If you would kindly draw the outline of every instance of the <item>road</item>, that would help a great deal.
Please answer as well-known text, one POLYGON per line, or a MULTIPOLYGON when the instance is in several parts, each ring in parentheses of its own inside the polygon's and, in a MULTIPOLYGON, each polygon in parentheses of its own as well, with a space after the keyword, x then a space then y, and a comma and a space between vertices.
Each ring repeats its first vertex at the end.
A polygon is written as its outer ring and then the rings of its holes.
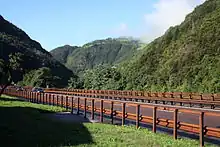
MULTIPOLYGON (((178 121, 182 122, 187 123, 198 125, 199 123, 199 114, 194 114, 179 112, 177 116, 178 116, 178 121)), ((220 117, 218 116, 209 116, 205 114, 204 119, 204 125, 210 127, 216 128, 220 128, 220 117)), ((162 118, 166 119, 173 120, 173 112, 165 110, 157 110, 157 118, 162 118)), ((140 107, 140 115, 152 117, 153 115, 153 109, 151 108, 143 108, 141 105, 140 107)), ((136 107, 134 106, 126 106, 125 110, 127 114, 128 113, 136 114, 136 107)), ((118 111, 122 111, 122 104, 114 104, 114 110, 118 111)), ((111 109, 111 104, 104 101, 103 105, 103 109, 111 109)), ((99 101, 95 101, 95 108, 100 108, 100 99, 99 101)), ((80 105, 83 105, 83 107, 85 102, 82 96, 80 99, 80 105)), ((86 104, 87 106, 91 106, 91 101, 87 100, 86 104)), ((70 107, 71 105, 71 98, 68 98, 68 101, 70 107)), ((63 97, 63 101, 64 105, 66 105, 65 103, 66 99, 67 98, 63 97)), ((77 98, 75 97, 76 98, 72 101, 76 104, 77 104, 77 98)), ((59 95, 59 98, 61 104, 61 95, 59 95)), ((219 111, 220 113, 219 109, 215 111, 219 111)), ((56 98, 55 96, 55 100, 56 102, 56 98)), ((52 102, 52 97, 51 100, 52 102)))
MULTIPOLYGON (((113 101, 114 111, 116 111, 116 119, 114 116, 114 122, 123 116, 127 116, 134 121, 135 121, 137 117, 136 113, 137 105, 140 105, 140 109, 139 118, 141 114, 142 121, 141 119, 141 125, 145 125, 155 126, 160 129, 169 130, 165 132, 170 132, 169 127, 171 128, 171 133, 176 132, 172 130, 178 130, 178 134, 183 133, 187 134, 186 137, 190 137, 188 135, 193 133, 195 136, 195 133, 200 134, 200 142, 205 141, 202 139, 204 135, 208 135, 208 139, 213 143, 214 142, 219 145, 220 143, 220 111, 218 110, 189 108, 181 106, 160 105, 156 104, 150 104, 125 101, 119 101, 95 98, 81 97, 60 95, 56 94, 52 95, 43 95, 44 94, 38 95, 38 99, 30 99, 33 95, 31 97, 30 93, 14 93, 14 95, 12 91, 12 95, 24 97, 34 102, 42 101, 39 103, 59 105, 64 107, 69 106, 67 108, 69 112, 72 104, 74 104, 76 109, 78 105, 82 111, 87 108, 87 111, 91 111, 91 105, 92 100, 95 100, 94 107, 100 115, 100 106, 103 106, 103 111, 104 109, 105 114, 111 114, 109 110, 113 101), (174 109, 178 109, 177 121, 175 121, 173 121, 174 109), (156 113, 153 113, 153 108, 157 107, 156 113), (123 111, 122 106, 126 106, 124 109, 126 113, 122 113, 123 111), (166 111, 160 109, 162 108, 166 108, 166 111), (158 120, 153 121, 152 117, 158 120), (175 122, 178 123, 174 126, 175 122), (196 113, 198 114, 193 114, 192 112, 196 113), (211 114, 213 116, 207 116, 211 114), (205 124, 203 125, 203 119, 205 124), (218 137, 214 139, 212 137, 218 137), (88 107, 84 107, 85 105, 88 107), (142 122, 146 122, 144 124, 142 122), (78 104, 79 99, 79 105, 78 104)), ((86 117, 91 117, 90 115, 86 117)), ((91 114, 85 113, 89 115, 91 114)))

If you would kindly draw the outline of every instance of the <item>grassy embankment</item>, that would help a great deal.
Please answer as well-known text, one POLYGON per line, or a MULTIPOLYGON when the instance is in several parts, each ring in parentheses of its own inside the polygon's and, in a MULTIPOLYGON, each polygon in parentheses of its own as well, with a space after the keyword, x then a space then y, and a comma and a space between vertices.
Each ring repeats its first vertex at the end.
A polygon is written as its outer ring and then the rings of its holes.
POLYGON ((142 147, 150 146, 157 147, 161 146, 188 147, 199 146, 199 142, 194 140, 187 139, 183 139, 173 140, 172 136, 167 136, 169 135, 159 133, 155 134, 150 131, 146 129, 135 129, 135 127, 124 127, 104 124, 94 123, 77 123, 63 122, 49 119, 45 114, 59 112, 64 110, 64 109, 57 107, 31 103, 22 101, 21 100, 3 95, 0 99, 0 114, 1 118, 0 125, 0 135, 1 139, 0 146, 32 147, 37 146, 79 146, 77 147, 86 146, 101 146, 99 147, 108 146, 144 146, 142 147))

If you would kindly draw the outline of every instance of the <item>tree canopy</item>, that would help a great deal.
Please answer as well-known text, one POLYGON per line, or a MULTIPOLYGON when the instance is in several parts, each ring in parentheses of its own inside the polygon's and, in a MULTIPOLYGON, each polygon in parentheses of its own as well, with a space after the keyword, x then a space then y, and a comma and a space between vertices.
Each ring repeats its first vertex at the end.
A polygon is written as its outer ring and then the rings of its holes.
POLYGON ((46 88, 47 86, 50 87, 55 87, 59 86, 55 84, 57 84, 56 80, 60 80, 60 77, 54 76, 53 76, 50 68, 46 67, 41 67, 43 68, 40 68, 36 70, 32 70, 24 75, 23 80, 19 82, 19 85, 25 86, 42 87, 46 88))
POLYGON ((22 59, 22 54, 20 53, 14 53, 16 54, 11 54, 9 55, 9 59, 10 60, 6 61, 2 59, 0 59, 0 82, 1 88, 0 95, 2 94, 7 86, 11 85, 14 80, 16 80, 16 74, 18 71, 22 71, 22 69, 21 64, 23 60, 22 59))

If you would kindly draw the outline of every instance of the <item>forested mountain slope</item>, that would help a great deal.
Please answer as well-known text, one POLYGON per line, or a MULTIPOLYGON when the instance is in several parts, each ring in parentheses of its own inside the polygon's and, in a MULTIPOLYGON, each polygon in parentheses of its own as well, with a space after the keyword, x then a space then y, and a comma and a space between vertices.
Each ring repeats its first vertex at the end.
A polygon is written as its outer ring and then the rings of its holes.
POLYGON ((139 41, 127 38, 119 38, 115 39, 110 38, 103 40, 97 40, 86 44, 81 47, 76 47, 66 46, 60 47, 55 49, 50 52, 54 57, 54 58, 63 63, 65 63, 66 67, 77 73, 83 72, 87 69, 92 69, 96 67, 101 64, 114 65, 131 58, 137 51, 137 49, 142 45, 139 41))
POLYGON ((60 62, 64 64, 67 62, 67 57, 71 54, 77 49, 80 47, 75 46, 65 45, 60 47, 59 47, 52 50, 50 52, 53 57, 60 62))
POLYGON ((16 79, 12 79, 16 82, 20 80, 22 80, 24 74, 28 72, 33 69, 37 69, 43 67, 49 67, 51 70, 53 75, 59 77, 60 79, 57 84, 57 86, 62 86, 67 85, 68 80, 69 78, 72 74, 73 73, 69 70, 63 65, 54 59, 50 53, 43 49, 39 43, 33 40, 23 31, 11 23, 6 20, 0 15, 0 59, 7 61, 9 57, 9 54, 15 53, 19 53, 18 52, 22 54, 22 59, 23 61, 21 67, 23 70, 17 74, 17 75, 16 79))
POLYGON ((157 91, 189 91, 212 92, 220 92, 220 0, 207 0, 205 3, 199 6, 190 14, 185 19, 179 26, 172 27, 162 36, 158 38, 146 46, 144 53, 138 58, 136 58, 120 67, 126 81, 125 89, 141 89, 157 91))

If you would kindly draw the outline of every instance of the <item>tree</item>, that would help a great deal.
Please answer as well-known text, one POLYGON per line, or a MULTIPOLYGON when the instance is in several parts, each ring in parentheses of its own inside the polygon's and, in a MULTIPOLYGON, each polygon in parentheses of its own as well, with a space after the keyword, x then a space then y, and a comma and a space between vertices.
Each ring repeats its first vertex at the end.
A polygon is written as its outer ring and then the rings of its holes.
POLYGON ((23 76, 23 81, 19 82, 20 85, 26 86, 30 86, 45 87, 49 86, 52 87, 56 86, 57 80, 60 80, 61 78, 57 76, 54 76, 52 73, 50 68, 46 67, 41 67, 43 68, 40 68, 36 70, 32 70, 27 73, 23 76))
POLYGON ((9 55, 9 59, 8 61, 0 59, 0 78, 1 82, 0 80, 1 87, 0 96, 2 95, 4 91, 13 81, 14 80, 16 79, 16 74, 18 71, 22 71, 23 70, 20 66, 22 61, 22 54, 20 53, 13 53, 15 54, 11 54, 9 55))
POLYGON ((89 89, 121 89, 125 86, 123 86, 124 82, 120 72, 119 72, 117 68, 108 66, 106 65, 100 65, 95 68, 91 70, 87 70, 84 75, 84 88, 89 89))
POLYGON ((83 88, 83 82, 79 77, 74 75, 74 76, 69 79, 68 82, 68 87, 71 88, 78 89, 83 88))

